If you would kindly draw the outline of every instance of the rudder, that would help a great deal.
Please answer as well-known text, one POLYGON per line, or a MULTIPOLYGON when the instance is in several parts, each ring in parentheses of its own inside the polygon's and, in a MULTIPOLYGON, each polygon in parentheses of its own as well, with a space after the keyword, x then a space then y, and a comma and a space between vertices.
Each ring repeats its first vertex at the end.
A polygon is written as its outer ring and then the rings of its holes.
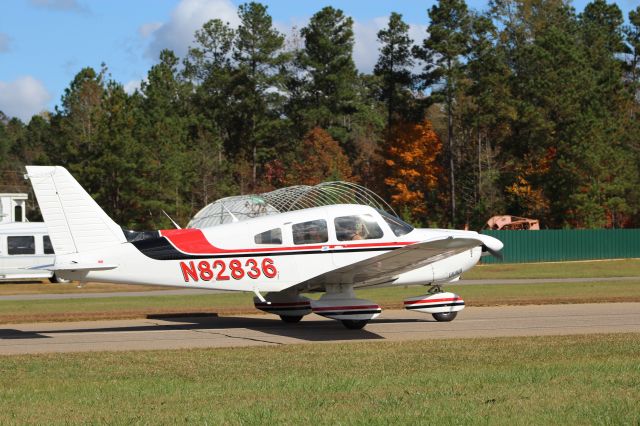
POLYGON ((126 242, 123 231, 100 207, 64 167, 58 166, 26 166, 27 174, 30 179, 41 211, 48 228, 49 234, 55 253, 59 255, 80 252, 84 252, 126 242))

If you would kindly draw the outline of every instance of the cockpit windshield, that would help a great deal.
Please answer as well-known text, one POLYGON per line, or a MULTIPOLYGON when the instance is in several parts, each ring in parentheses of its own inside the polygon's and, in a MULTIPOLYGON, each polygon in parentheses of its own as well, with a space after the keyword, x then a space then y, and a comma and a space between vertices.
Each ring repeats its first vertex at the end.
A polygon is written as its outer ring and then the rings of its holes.
POLYGON ((399 237, 407 234, 414 229, 411 225, 396 217, 391 215, 383 210, 378 210, 382 217, 390 227, 394 234, 399 237))

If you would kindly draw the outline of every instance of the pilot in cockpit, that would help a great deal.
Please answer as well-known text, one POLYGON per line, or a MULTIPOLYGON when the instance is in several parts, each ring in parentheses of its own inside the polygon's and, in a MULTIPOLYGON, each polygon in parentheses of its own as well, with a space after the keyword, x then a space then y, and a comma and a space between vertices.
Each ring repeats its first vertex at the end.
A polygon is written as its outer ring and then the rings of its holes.
POLYGON ((337 239, 340 241, 361 240, 366 238, 366 230, 361 220, 356 216, 351 216, 349 217, 344 217, 336 219, 336 229, 337 239))

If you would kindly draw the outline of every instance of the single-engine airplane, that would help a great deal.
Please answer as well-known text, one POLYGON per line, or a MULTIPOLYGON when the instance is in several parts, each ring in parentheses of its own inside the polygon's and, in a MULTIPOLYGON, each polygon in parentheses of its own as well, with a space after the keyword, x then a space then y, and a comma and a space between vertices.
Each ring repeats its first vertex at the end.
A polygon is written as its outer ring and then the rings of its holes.
POLYGON ((55 264, 46 266, 62 278, 84 282, 91 281, 254 292, 254 307, 280 316, 284 322, 297 322, 312 312, 341 322, 349 329, 360 329, 382 312, 381 307, 375 302, 357 298, 353 289, 369 287, 398 287, 410 285, 430 285, 426 294, 404 300, 404 308, 430 314, 438 321, 452 321, 465 303, 458 295, 442 290, 440 285, 458 280, 460 275, 474 266, 483 254, 499 255, 504 244, 495 238, 470 231, 414 228, 389 212, 365 204, 332 204, 286 211, 265 205, 263 198, 258 200, 264 214, 252 214, 241 221, 221 203, 220 210, 231 221, 208 227, 139 232, 124 230, 106 214, 65 168, 58 166, 27 166, 27 175, 31 181, 56 254, 55 264), (319 291, 325 293, 317 300, 312 300, 300 294, 319 291))

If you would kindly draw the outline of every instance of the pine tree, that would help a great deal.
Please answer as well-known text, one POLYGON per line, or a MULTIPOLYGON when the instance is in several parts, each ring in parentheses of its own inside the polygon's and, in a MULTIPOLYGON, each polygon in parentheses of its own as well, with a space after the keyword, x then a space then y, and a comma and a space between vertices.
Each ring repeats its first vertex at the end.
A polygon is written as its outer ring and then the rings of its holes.
POLYGON ((163 210, 180 222, 185 223, 194 212, 189 204, 184 203, 183 199, 188 198, 193 190, 195 175, 187 149, 194 149, 189 146, 189 126, 192 121, 187 106, 192 89, 191 85, 180 78, 178 70, 179 60, 172 51, 164 50, 160 53, 159 61, 148 72, 146 81, 142 83, 139 96, 134 96, 130 103, 130 107, 135 113, 136 130, 135 137, 138 143, 141 156, 137 164, 138 172, 145 184, 139 188, 141 208, 146 213, 151 212, 151 216, 145 216, 147 222, 153 219, 156 227, 172 226, 162 211, 163 210))
POLYGON ((624 29, 624 40, 626 44, 626 52, 627 60, 625 69, 626 73, 626 79, 630 88, 630 91, 637 101, 639 99, 638 92, 640 89, 640 5, 636 9, 629 12, 629 24, 624 29))
POLYGON ((456 162, 454 155, 456 139, 454 133, 454 112, 455 94, 458 86, 463 77, 463 58, 468 53, 470 25, 468 10, 464 0, 440 0, 429 11, 430 23, 427 30, 428 36, 424 41, 421 47, 414 49, 414 55, 425 63, 424 70, 420 77, 423 88, 432 90, 432 96, 435 101, 444 103, 447 113, 447 158, 450 189, 450 201, 451 225, 456 227, 456 185, 455 176, 456 162))
POLYGON ((510 136, 512 122, 516 116, 511 89, 512 70, 508 66, 507 55, 503 46, 499 43, 497 29, 488 15, 471 14, 471 27, 469 51, 465 72, 465 82, 459 95, 460 109, 460 132, 464 139, 464 143, 458 145, 462 154, 458 157, 463 161, 459 169, 460 180, 468 184, 462 188, 461 206, 466 222, 470 228, 477 229, 483 226, 487 218, 499 214, 503 214, 505 210, 503 193, 504 189, 500 181, 501 158, 498 154, 503 141, 510 136))
POLYGON ((298 62, 305 76, 303 85, 304 95, 304 109, 302 114, 308 127, 318 126, 327 129, 332 136, 344 144, 348 138, 349 117, 357 111, 356 101, 357 73, 352 57, 354 41, 353 20, 345 15, 341 10, 330 7, 325 7, 311 17, 308 25, 301 30, 305 48, 299 53, 298 62))
POLYGON ((413 65, 413 59, 411 51, 413 41, 408 34, 409 27, 402 19, 402 15, 392 12, 387 28, 380 30, 377 35, 379 43, 381 43, 379 58, 374 68, 374 74, 382 78, 382 86, 381 99, 385 103, 387 112, 386 126, 389 130, 398 114, 405 117, 408 115, 407 106, 413 84, 411 69, 413 65))
POLYGON ((229 100, 234 89, 233 84, 234 69, 231 55, 236 33, 228 23, 215 19, 204 24, 202 28, 195 33, 195 46, 191 47, 185 61, 184 76, 196 87, 189 99, 186 113, 188 117, 191 147, 195 159, 191 180, 192 195, 190 203, 198 208, 214 199, 237 193, 239 187, 234 183, 232 154, 238 154, 232 145, 230 126, 236 124, 233 120, 234 111, 229 106, 229 100))
POLYGON ((284 38, 273 26, 272 19, 264 5, 254 2, 239 6, 240 23, 232 52, 236 67, 232 82, 234 89, 231 93, 230 105, 234 114, 230 131, 232 135, 231 148, 241 153, 247 162, 251 163, 251 187, 256 188, 258 165, 269 159, 269 149, 278 143, 278 138, 274 133, 274 127, 277 128, 283 98, 281 92, 283 88, 283 79, 279 72, 286 59, 283 52, 284 38))

